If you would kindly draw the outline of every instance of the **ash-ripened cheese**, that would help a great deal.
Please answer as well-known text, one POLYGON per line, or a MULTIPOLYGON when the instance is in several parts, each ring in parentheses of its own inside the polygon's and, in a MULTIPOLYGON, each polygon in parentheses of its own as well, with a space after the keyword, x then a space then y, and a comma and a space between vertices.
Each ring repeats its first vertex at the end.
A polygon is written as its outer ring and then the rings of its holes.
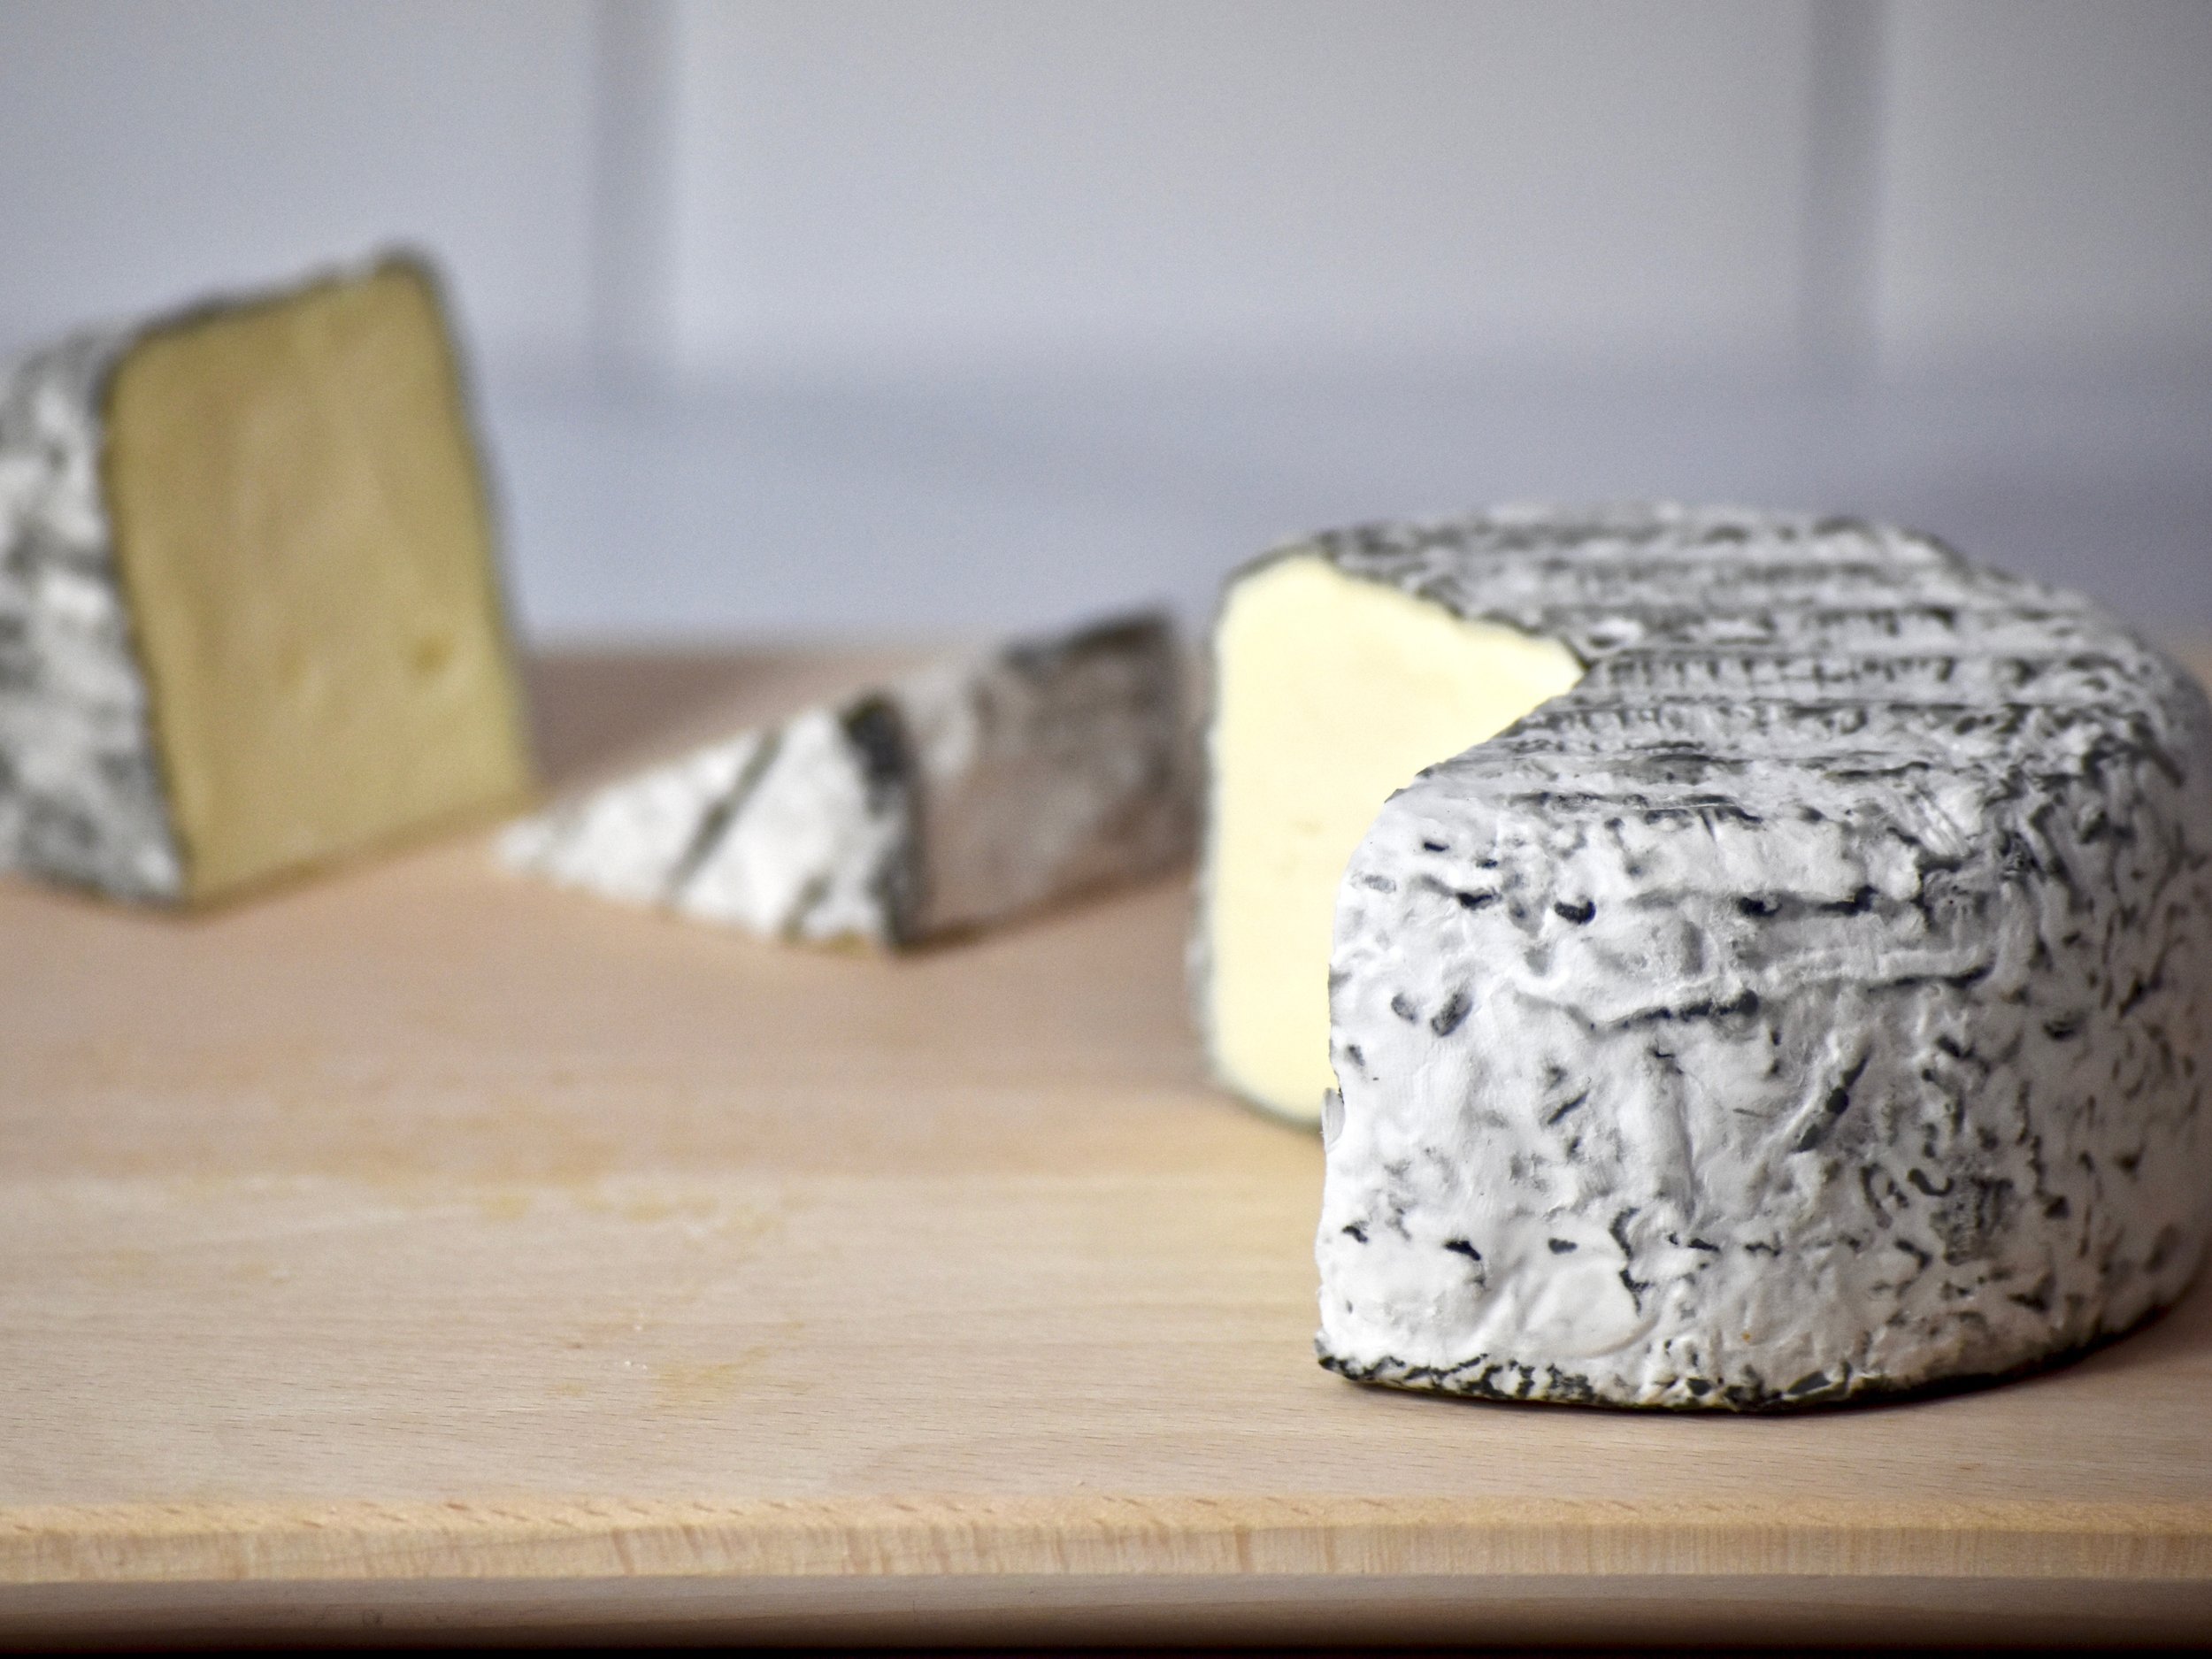
POLYGON ((27 360, 0 384, 0 864, 143 901, 190 902, 213 898, 518 797, 530 781, 520 699, 496 586, 492 528, 456 362, 432 278, 403 257, 273 295, 212 304, 131 328, 82 334, 27 360))
MULTIPOLYGON (((1536 509, 1330 534, 1261 562, 1232 585, 1224 642, 1242 593, 1294 569, 1348 605, 1379 588, 1431 615, 1563 648, 1581 675, 1485 742, 1442 754, 1375 811, 1333 892, 1325 1189, 1317 1242, 1323 1363, 1357 1379, 1486 1397, 1743 1409, 1841 1400, 2029 1368, 2125 1329, 2177 1296, 2199 1265, 2212 1207, 2212 712, 2190 679, 2081 598, 1970 565, 1932 540, 1855 521, 1659 508, 1578 512, 1536 509)), ((1271 986, 1229 980, 1233 848, 1218 821, 1210 832, 1201 935, 1214 976, 1199 989, 1218 1055, 1225 1011, 1271 986)), ((1313 699, 1367 695, 1331 667, 1332 608, 1312 605, 1271 648, 1328 677, 1313 699)), ((1248 757, 1216 726, 1214 800, 1248 757)), ((1225 722, 1240 657, 1218 657, 1225 722)), ((1315 750, 1317 803, 1337 787, 1315 750)), ((1465 673, 1492 648, 1470 634, 1465 673)))
POLYGON ((1003 649, 978 660, 946 665, 734 737, 514 827, 502 841, 502 857, 511 867, 572 887, 786 941, 895 947, 991 923, 1088 888, 1156 872, 1188 855, 1194 826, 1194 771, 1187 743, 1183 655, 1166 619, 1147 616, 1003 649))

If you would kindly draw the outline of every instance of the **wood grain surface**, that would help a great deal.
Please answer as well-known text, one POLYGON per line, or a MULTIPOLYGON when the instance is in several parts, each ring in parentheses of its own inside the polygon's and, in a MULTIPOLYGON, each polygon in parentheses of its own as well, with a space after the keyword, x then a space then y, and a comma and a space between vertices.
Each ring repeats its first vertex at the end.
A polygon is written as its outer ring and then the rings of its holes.
MULTIPOLYGON (((2075 1364, 2004 1387, 1901 1405, 1747 1420, 1478 1404, 1360 1389, 1311 1359, 1318 1144, 1244 1111, 1207 1085, 1182 1002, 1187 893, 1172 880, 901 961, 779 949, 502 876, 479 833, 206 916, 179 919, 0 881, 0 1635, 529 1632, 978 1638, 1828 1636, 1936 1639, 2212 1633, 2212 1294, 2075 1364)), ((555 659, 539 671, 545 754, 559 786, 852 680, 860 658, 820 655, 555 659)))

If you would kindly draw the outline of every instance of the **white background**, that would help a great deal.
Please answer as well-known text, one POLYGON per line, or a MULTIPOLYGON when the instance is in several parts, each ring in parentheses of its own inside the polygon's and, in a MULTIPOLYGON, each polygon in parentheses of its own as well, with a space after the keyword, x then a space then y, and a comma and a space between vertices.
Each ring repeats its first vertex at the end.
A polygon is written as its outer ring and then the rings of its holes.
POLYGON ((0 0, 0 346, 406 240, 442 256, 475 345, 525 618, 540 636, 981 633, 1157 596, 1200 611, 1225 569, 1278 536, 1328 522, 1533 495, 1723 497, 1901 516, 1988 556, 2085 587, 2162 632, 2212 630, 2212 2, 2193 0, 0 0))

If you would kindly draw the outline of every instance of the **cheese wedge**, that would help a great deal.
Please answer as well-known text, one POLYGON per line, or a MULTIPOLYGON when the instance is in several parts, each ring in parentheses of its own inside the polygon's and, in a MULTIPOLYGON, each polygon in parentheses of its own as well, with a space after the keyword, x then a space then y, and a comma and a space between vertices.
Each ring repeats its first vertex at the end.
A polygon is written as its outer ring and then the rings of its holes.
POLYGON ((514 826, 503 840, 500 855, 510 867, 570 887, 787 941, 892 948, 987 926, 1082 892, 1159 872, 1188 856, 1196 816, 1181 649, 1166 618, 1148 614, 1003 648, 971 661, 949 664, 734 736, 514 826))
POLYGON ((127 330, 81 335, 23 363, 0 391, 0 862, 123 897, 176 903, 215 900, 517 799, 530 785, 522 702, 497 583, 493 526, 457 361, 433 277, 419 262, 398 257, 279 294, 212 304, 127 330))

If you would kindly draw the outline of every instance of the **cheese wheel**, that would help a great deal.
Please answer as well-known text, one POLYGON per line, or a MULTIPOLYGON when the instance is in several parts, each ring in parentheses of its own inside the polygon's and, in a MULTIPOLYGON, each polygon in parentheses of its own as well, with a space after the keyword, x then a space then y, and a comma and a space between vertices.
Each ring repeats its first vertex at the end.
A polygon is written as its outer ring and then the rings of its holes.
MULTIPOLYGON (((1277 609, 1274 657, 1327 664, 1340 618, 1383 593, 1412 626, 1457 632, 1471 682, 1503 650, 1496 703, 1538 688, 1523 671, 1548 644, 1572 657, 1571 682, 1423 767, 1386 800, 1331 803, 1333 779, 1310 749, 1315 810, 1369 814, 1337 876, 1321 1019, 1301 1005, 1283 1025, 1300 1058, 1325 1042, 1336 1087, 1320 1101, 1327 1169, 1318 1239, 1322 1362, 1352 1379, 1484 1397, 1740 1409, 1846 1400, 2032 1368, 2126 1329, 2181 1294, 2202 1256, 2212 1197, 2212 713, 2193 680, 2084 599, 1971 565, 1931 539, 1852 520, 1662 507, 1578 512, 1536 508, 1333 534, 1278 553, 1233 581, 1217 646, 1225 711, 1269 668, 1232 637, 1241 598, 1297 572, 1317 597, 1277 609)), ((1219 814, 1245 776, 1297 759, 1244 754, 1220 714, 1214 727, 1200 997, 1225 1077, 1240 1076, 1218 1033, 1253 1023, 1274 981, 1233 977, 1238 857, 1219 814)), ((1361 699, 1358 685, 1328 681, 1312 697, 1361 699)))

